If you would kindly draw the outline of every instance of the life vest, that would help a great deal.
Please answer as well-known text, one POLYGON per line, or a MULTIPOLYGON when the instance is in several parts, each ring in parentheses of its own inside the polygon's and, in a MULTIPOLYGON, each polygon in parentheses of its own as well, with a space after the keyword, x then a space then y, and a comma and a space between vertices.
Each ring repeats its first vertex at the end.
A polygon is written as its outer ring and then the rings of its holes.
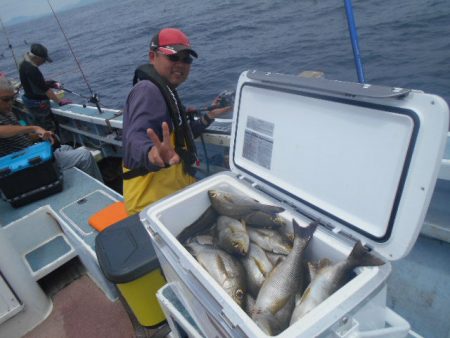
MULTIPOLYGON (((194 176, 196 171, 193 165, 198 159, 196 148, 192 131, 188 122, 184 108, 178 95, 176 90, 170 87, 166 80, 159 75, 151 64, 145 64, 138 67, 135 71, 133 79, 133 85, 142 80, 149 80, 157 86, 163 96, 168 108, 169 114, 172 122, 175 139, 175 151, 180 157, 183 164, 183 170, 189 175, 194 176)), ((144 167, 132 169, 123 174, 123 179, 130 179, 139 176, 146 175, 149 171, 144 167)))

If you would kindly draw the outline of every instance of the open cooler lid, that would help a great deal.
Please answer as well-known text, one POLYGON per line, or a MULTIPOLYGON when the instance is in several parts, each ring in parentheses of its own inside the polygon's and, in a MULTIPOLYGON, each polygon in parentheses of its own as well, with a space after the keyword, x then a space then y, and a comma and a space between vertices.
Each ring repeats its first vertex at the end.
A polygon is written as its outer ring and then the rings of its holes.
POLYGON ((319 218, 327 225, 365 243, 387 259, 392 260, 405 256, 415 243, 424 219, 434 187, 446 140, 448 121, 448 107, 444 100, 436 96, 408 90, 319 79, 309 79, 286 75, 249 71, 243 73, 239 79, 236 95, 230 155, 231 170, 248 178, 263 190, 314 218, 319 218))

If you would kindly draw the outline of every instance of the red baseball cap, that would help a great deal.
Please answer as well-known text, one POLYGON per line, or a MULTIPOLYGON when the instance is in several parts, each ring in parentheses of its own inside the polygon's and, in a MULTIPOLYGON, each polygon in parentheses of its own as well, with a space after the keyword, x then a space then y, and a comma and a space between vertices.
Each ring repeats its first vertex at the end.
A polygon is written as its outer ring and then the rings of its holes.
POLYGON ((150 45, 150 50, 158 50, 166 55, 170 55, 175 54, 181 51, 187 50, 191 55, 197 58, 198 54, 191 48, 190 42, 187 36, 181 30, 174 28, 164 28, 155 35, 152 38, 150 45))

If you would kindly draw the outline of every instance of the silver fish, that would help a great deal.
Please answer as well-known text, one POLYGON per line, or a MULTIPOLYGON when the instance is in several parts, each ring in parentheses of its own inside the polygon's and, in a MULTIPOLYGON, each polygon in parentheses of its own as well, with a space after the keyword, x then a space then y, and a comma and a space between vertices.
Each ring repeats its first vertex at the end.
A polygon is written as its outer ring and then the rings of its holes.
POLYGON ((274 328, 275 334, 278 334, 284 330, 289 326, 290 319, 295 306, 295 297, 291 297, 288 301, 284 307, 278 311, 275 315, 275 319, 277 324, 274 328))
POLYGON ((195 243, 203 245, 216 246, 216 238, 211 235, 206 234, 202 235, 204 234, 200 235, 197 235, 188 239, 186 242, 187 244, 190 243, 195 243))
POLYGON ((277 254, 270 252, 266 251, 266 254, 268 258, 274 267, 276 265, 282 261, 286 258, 286 255, 281 254, 277 254))
POLYGON ((251 242, 255 243, 263 249, 269 252, 286 255, 290 252, 292 248, 292 244, 287 242, 279 232, 275 230, 271 229, 263 229, 251 227, 250 226, 246 228, 251 242))
POLYGON ((255 311, 254 307, 253 310, 251 317, 261 330, 268 335, 272 336, 276 335, 276 333, 279 329, 279 324, 275 316, 269 311, 268 310, 264 311, 255 311))
POLYGON ((197 260, 202 267, 207 271, 232 298, 241 308, 244 304, 246 289, 245 272, 240 262, 229 254, 220 249, 217 249, 207 245, 201 245, 197 243, 188 243, 186 246, 191 253, 197 260))
POLYGON ((273 314, 269 311, 261 312, 254 315, 253 319, 258 326, 267 334, 273 336, 277 335, 286 329, 289 325, 289 321, 295 304, 295 298, 290 298, 284 306, 277 313, 273 314))
MULTIPOLYGON (((304 276, 302 276, 303 268, 303 254, 311 239, 316 229, 318 222, 314 221, 305 228, 301 227, 293 219, 295 234, 294 245, 291 251, 286 258, 273 269, 263 284, 258 294, 256 301, 252 318, 257 319, 265 313, 270 325, 270 314, 274 315, 289 303, 302 288, 304 276)), ((276 330, 272 325, 272 332, 276 330)))
POLYGON ((278 230, 282 236, 288 240, 289 242, 293 242, 295 237, 293 227, 291 223, 289 223, 285 222, 278 230))
POLYGON ((253 308, 255 304, 255 300, 248 292, 245 296, 245 304, 244 309, 246 313, 247 313, 250 317, 253 311, 253 308))
POLYGON ((358 266, 378 266, 384 264, 382 260, 370 254, 359 241, 355 245, 352 251, 346 260, 339 262, 335 264, 331 264, 328 260, 322 261, 317 267, 312 264, 309 264, 310 269, 311 281, 304 293, 297 303, 293 312, 290 323, 291 325, 300 319, 344 285, 351 279, 351 271, 358 266))
POLYGON ((216 228, 218 241, 219 246, 226 251, 231 254, 235 254, 241 256, 247 255, 249 248, 249 236, 246 229, 245 225, 238 220, 227 216, 219 216, 217 220, 217 224, 216 228))
POLYGON ((272 270, 273 269, 273 265, 268 258, 265 251, 257 245, 251 242, 250 244, 248 255, 241 258, 241 261, 247 274, 247 282, 248 290, 253 296, 257 296, 259 290, 265 279, 272 270))
POLYGON ((262 211, 254 211, 242 217, 246 224, 249 225, 260 228, 278 229, 286 225, 286 220, 282 217, 276 214, 272 214, 262 211))
POLYGON ((216 190, 209 190, 208 193, 212 206, 219 214, 239 219, 256 211, 261 211, 268 214, 277 214, 285 210, 281 207, 263 204, 245 195, 216 190))

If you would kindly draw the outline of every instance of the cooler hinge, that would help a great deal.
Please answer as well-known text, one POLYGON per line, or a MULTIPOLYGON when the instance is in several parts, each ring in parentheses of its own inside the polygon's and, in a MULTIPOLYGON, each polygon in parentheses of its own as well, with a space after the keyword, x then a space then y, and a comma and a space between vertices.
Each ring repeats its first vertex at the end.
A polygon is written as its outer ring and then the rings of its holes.
POLYGON ((251 185, 253 185, 253 182, 247 177, 241 174, 239 174, 235 177, 239 180, 245 181, 246 182, 251 185))
MULTIPOLYGON (((309 208, 303 208, 298 206, 291 202, 284 200, 280 201, 281 206, 287 207, 296 213, 304 216, 313 221, 318 221, 318 223, 324 230, 329 232, 336 237, 340 237, 345 239, 345 240, 354 244, 360 239, 356 237, 352 234, 347 231, 344 227, 340 227, 335 225, 326 218, 316 212, 311 212, 309 208)), ((367 246, 367 244, 363 242, 362 244, 369 249, 372 250, 372 247, 367 246)))
POLYGON ((312 213, 307 211, 306 208, 301 208, 296 204, 290 201, 283 198, 280 198, 280 194, 277 194, 255 182, 251 182, 250 180, 246 179, 253 188, 260 191, 264 194, 267 195, 277 201, 280 206, 290 210, 295 213, 300 214, 314 221, 319 221, 319 224, 323 226, 328 229, 331 229, 331 227, 324 223, 317 215, 313 215, 312 213))
POLYGON ((354 244, 359 241, 361 242, 363 246, 367 248, 369 251, 373 251, 373 247, 369 246, 366 242, 361 241, 361 239, 357 237, 346 231, 346 230, 339 227, 333 226, 329 223, 324 227, 336 236, 342 238, 347 241, 353 244, 354 244))
POLYGON ((241 181, 247 186, 262 193, 267 196, 277 201, 277 205, 278 204, 283 207, 288 206, 292 209, 296 209, 293 205, 280 198, 279 194, 274 193, 273 191, 266 188, 262 185, 260 183, 256 182, 247 176, 241 174, 237 174, 236 178, 241 181))
POLYGON ((247 176, 240 174, 238 174, 237 177, 238 180, 243 181, 243 182, 245 185, 253 188, 271 196, 273 196, 263 189, 261 187, 258 183, 252 180, 247 176))
POLYGON ((408 89, 382 86, 341 81, 324 79, 325 78, 307 78, 298 76, 259 71, 254 70, 247 73, 248 78, 271 84, 287 86, 294 88, 322 93, 327 93, 347 97, 387 98, 402 98, 408 95, 412 91, 408 89))

